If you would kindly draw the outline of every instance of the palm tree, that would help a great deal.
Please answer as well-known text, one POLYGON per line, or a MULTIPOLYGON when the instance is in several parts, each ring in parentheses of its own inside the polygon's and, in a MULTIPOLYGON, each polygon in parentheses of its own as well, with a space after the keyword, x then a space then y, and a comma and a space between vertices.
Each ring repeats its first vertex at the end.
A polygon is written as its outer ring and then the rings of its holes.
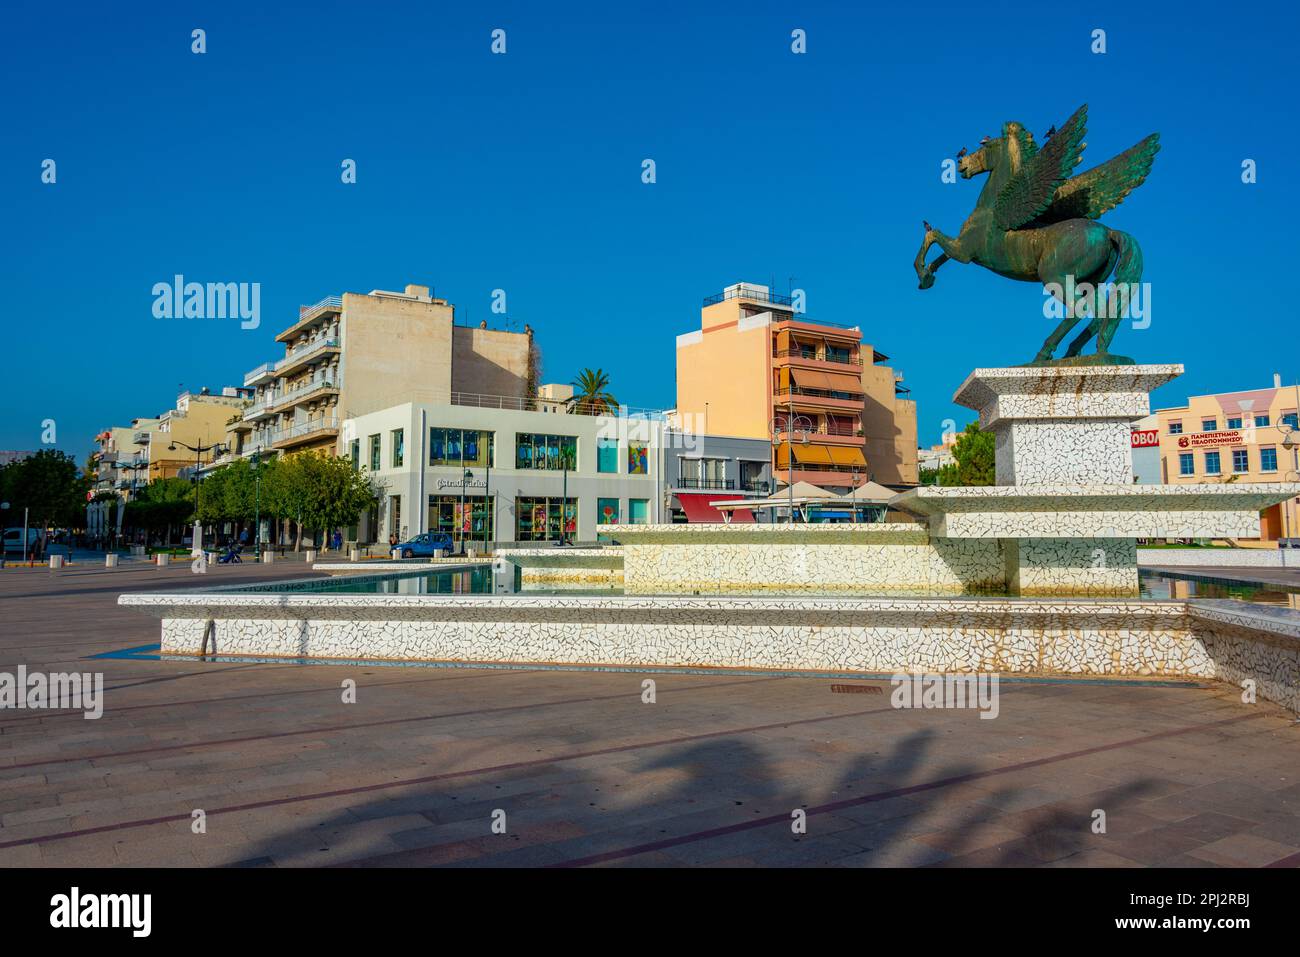
POLYGON ((571 384, 575 389, 575 394, 567 402, 569 410, 578 414, 591 415, 612 414, 617 408, 618 404, 617 399, 605 391, 609 385, 609 376, 601 369, 592 370, 586 367, 571 384))

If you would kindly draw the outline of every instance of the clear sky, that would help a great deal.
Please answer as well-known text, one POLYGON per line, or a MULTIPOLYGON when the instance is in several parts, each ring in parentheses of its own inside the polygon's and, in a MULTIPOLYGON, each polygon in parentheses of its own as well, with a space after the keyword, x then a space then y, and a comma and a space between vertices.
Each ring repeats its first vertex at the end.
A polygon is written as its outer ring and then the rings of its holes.
POLYGON ((941 183, 941 161, 1016 118, 1040 137, 1083 102, 1091 104, 1085 170, 1158 130, 1164 143, 1148 182, 1104 219, 1140 242, 1152 293, 1150 329, 1121 328, 1112 350, 1147 362, 1185 362, 1187 375, 1156 394, 1157 404, 1179 404, 1188 394, 1253 388, 1300 377, 1296 280, 1295 4, 1194 3, 805 3, 210 3, 50 4, 17 1, 6 5, 0 171, 4 381, 0 449, 39 449, 43 419, 55 420, 59 446, 83 460, 95 431, 170 408, 179 389, 241 384, 244 372, 280 353, 272 337, 296 318, 298 305, 343 292, 430 284, 469 320, 491 319, 491 290, 506 289, 510 320, 538 331, 546 381, 570 381, 586 365, 610 371, 614 395, 631 406, 668 407, 674 403, 674 335, 697 327, 701 298, 739 280, 806 289, 809 317, 862 325, 866 339, 891 357, 917 400, 921 444, 938 442, 945 419, 970 420, 949 398, 972 367, 1027 362, 1048 332, 1039 286, 1005 280, 972 265, 947 264, 931 290, 919 291, 911 266, 926 220, 954 234, 976 200, 979 182, 941 183), (151 289, 179 272, 191 280, 261 283, 261 328, 243 331, 235 320, 156 320, 151 289), (507 54, 491 54, 492 29, 506 29, 507 54), (207 30, 207 53, 191 53, 193 28, 207 30), (1258 183, 1241 183, 1242 160, 1257 161, 1258 183), (807 54, 791 53, 793 29, 807 31, 807 54), (342 184, 340 163, 356 160, 357 183, 342 184), (57 183, 40 182, 45 158, 57 161, 57 183), (640 182, 644 158, 656 161, 657 183, 640 182), (1095 28, 1106 30, 1106 54, 1090 52, 1095 28))

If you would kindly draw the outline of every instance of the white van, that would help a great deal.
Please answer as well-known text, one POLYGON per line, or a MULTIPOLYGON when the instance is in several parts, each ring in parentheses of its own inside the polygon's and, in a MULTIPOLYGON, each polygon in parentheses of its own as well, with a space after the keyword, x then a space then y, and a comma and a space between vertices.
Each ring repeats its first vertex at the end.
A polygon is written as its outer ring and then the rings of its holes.
MULTIPOLYGON (((3 530, 3 550, 5 554, 16 553, 21 555, 24 551, 23 544, 23 527, 14 527, 3 530)), ((40 534, 40 528, 29 528, 26 552, 30 554, 40 534)))

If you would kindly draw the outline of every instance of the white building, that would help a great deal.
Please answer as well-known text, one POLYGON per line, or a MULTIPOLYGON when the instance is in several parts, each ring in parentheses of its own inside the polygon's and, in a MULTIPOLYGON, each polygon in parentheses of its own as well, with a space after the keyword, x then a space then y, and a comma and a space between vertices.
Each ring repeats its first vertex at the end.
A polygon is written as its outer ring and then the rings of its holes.
POLYGON ((426 531, 447 531, 457 540, 511 542, 555 541, 564 527, 569 541, 595 541, 601 524, 661 522, 663 421, 639 415, 593 416, 570 414, 539 400, 502 400, 507 409, 445 404, 407 403, 342 421, 342 447, 358 467, 371 473, 382 490, 378 507, 365 516, 350 536, 363 543, 386 542, 393 533, 401 540, 426 531))

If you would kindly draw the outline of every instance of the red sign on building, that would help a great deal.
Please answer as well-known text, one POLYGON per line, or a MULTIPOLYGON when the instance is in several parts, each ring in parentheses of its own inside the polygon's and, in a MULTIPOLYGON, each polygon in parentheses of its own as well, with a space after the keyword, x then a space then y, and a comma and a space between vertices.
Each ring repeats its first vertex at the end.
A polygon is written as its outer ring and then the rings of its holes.
POLYGON ((1133 430, 1131 433, 1131 447, 1136 448, 1159 447, 1159 429, 1153 429, 1151 430, 1133 430))

